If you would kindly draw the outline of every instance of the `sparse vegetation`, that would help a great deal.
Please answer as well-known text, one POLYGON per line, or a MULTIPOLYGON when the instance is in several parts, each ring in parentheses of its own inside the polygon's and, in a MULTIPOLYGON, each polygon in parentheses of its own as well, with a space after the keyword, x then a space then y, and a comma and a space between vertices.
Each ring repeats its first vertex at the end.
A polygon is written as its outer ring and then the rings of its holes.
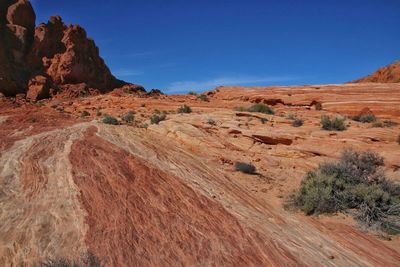
POLYGON ((122 117, 122 121, 126 122, 127 123, 132 123, 134 120, 134 113, 135 115, 134 111, 128 111, 128 113, 122 117))
POLYGON ((207 122, 209 125, 215 126, 216 125, 216 121, 214 119, 210 118, 209 118, 207 122))
POLYGON ((72 261, 64 258, 61 258, 53 260, 51 259, 47 260, 41 264, 41 267, 99 267, 101 266, 101 262, 97 256, 90 252, 84 254, 84 256, 80 259, 76 261, 72 261))
POLYGON ((315 104, 315 110, 320 111, 323 109, 322 104, 318 102, 315 104))
POLYGON ((198 94, 197 99, 198 99, 202 101, 209 102, 208 96, 203 94, 199 95, 198 94))
POLYGON ((193 91, 189 91, 188 94, 189 95, 197 95, 197 93, 193 91))
POLYGON ((377 154, 370 152, 357 152, 350 150, 346 150, 342 155, 340 161, 335 163, 327 163, 320 165, 318 169, 312 171, 307 174, 302 182, 298 192, 294 197, 294 201, 295 205, 308 215, 326 213, 332 213, 344 211, 355 211, 355 218, 369 226, 381 229, 390 234, 396 234, 400 233, 400 185, 392 182, 385 177, 382 168, 384 164, 384 159, 377 154))
POLYGON ((159 122, 164 121, 166 118, 166 114, 164 113, 160 113, 158 114, 154 114, 151 118, 150 116, 150 120, 151 124, 159 124, 159 122))
POLYGON ((103 123, 108 124, 114 125, 118 125, 119 123, 117 119, 109 115, 105 115, 105 117, 103 119, 103 123))
POLYGON ((250 112, 255 112, 267 114, 271 114, 271 115, 275 114, 275 113, 272 108, 266 105, 262 104, 256 104, 247 109, 250 112))
POLYGON ((96 116, 98 117, 102 115, 102 113, 99 107, 97 107, 96 110, 96 116))
POLYGON ((295 127, 301 127, 304 123, 305 122, 301 119, 297 118, 292 122, 292 126, 295 127))
POLYGON ((256 167, 254 165, 242 162, 237 162, 236 161, 235 166, 236 171, 239 171, 243 173, 250 174, 256 174, 256 167))
POLYGON ((298 117, 296 115, 292 113, 288 113, 286 116, 287 119, 292 120, 294 120, 298 117))
POLYGON ((334 131, 343 131, 347 129, 345 122, 345 118, 341 117, 336 117, 332 118, 326 115, 322 115, 324 116, 321 116, 321 123, 320 121, 323 130, 334 131))
POLYGON ((81 117, 85 117, 90 116, 90 113, 87 111, 85 110, 81 112, 81 117))
POLYGON ((378 121, 374 122, 372 126, 375 128, 388 128, 393 127, 398 125, 399 124, 395 122, 390 120, 385 120, 383 121, 378 121))
POLYGON ((375 115, 371 114, 367 114, 363 115, 358 115, 353 117, 352 119, 355 121, 361 122, 364 123, 371 123, 376 121, 376 119, 375 115))
POLYGON ((182 106, 177 109, 178 114, 179 113, 191 113, 192 111, 192 110, 189 106, 185 105, 182 106))
POLYGON ((275 113, 272 108, 266 105, 262 104, 256 104, 248 108, 243 107, 239 107, 235 108, 236 111, 245 112, 256 112, 261 113, 268 114, 272 115, 275 114, 275 113))

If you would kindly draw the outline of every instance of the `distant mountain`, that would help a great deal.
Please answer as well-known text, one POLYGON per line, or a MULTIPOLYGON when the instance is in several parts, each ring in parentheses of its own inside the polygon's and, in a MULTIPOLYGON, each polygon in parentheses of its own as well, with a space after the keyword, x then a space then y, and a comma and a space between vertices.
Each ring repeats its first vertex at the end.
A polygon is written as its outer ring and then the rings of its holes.
POLYGON ((364 83, 368 82, 385 83, 400 83, 400 60, 397 61, 381 68, 369 75, 360 79, 351 82, 354 83, 364 83))

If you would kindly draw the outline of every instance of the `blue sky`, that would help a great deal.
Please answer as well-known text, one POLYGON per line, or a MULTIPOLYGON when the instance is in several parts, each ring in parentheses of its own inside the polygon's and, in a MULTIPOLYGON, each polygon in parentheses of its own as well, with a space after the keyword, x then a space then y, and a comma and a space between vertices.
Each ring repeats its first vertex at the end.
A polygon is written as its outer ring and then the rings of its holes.
POLYGON ((67 24, 81 24, 87 31, 89 36, 95 40, 102 56, 114 74, 119 78, 130 82, 144 85, 146 89, 158 88, 170 93, 182 93, 192 90, 200 91, 210 89, 220 85, 290 85, 340 83, 361 77, 384 65, 388 64, 400 58, 400 0, 282 0, 278 1, 234 0, 195 1, 185 0, 144 0, 140 1, 104 0, 32 0, 37 14, 37 23, 46 22, 51 15, 61 15, 67 24))

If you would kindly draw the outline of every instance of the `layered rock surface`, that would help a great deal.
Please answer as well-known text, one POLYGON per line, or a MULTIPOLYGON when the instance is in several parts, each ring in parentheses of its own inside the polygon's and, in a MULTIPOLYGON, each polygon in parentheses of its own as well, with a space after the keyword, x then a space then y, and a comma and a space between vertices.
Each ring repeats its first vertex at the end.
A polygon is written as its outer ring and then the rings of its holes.
POLYGON ((337 159, 343 149, 372 150, 385 156, 385 171, 389 178, 400 182, 400 150, 396 140, 400 130, 399 124, 386 128, 375 128, 371 125, 348 120, 348 130, 341 132, 329 132, 321 130, 319 123, 321 115, 340 115, 359 114, 368 108, 381 120, 390 120, 399 123, 400 92, 398 85, 380 84, 361 85, 336 85, 301 87, 245 88, 225 87, 209 92, 209 102, 201 101, 195 96, 182 95, 174 96, 159 95, 146 98, 133 95, 126 91, 77 99, 42 101, 43 106, 29 104, 21 100, 0 99, 0 242, 0 266, 37 266, 51 259, 66 259, 78 261, 88 254, 95 256, 105 266, 339 266, 398 266, 400 262, 400 241, 398 237, 383 238, 373 231, 361 230, 349 215, 339 214, 331 216, 308 217, 294 211, 285 209, 285 201, 299 185, 303 175, 321 163, 337 159), (273 107, 275 115, 234 111, 236 107, 247 107, 257 102, 271 101, 269 99, 281 99, 273 107), (115 126, 102 123, 102 114, 109 114, 120 119, 131 110, 136 112, 133 122, 115 126), (250 162, 256 166, 259 175, 248 175, 233 171, 235 161, 250 162), (157 110, 167 112, 167 119, 157 125, 150 125, 149 118, 157 110), (290 112, 305 121, 303 127, 294 128, 287 116, 290 112), (176 109, 185 103, 194 109, 192 114, 177 114, 176 109), (309 105, 318 101, 324 109, 319 112, 309 105), (375 100, 371 100, 371 92, 378 94, 375 100))

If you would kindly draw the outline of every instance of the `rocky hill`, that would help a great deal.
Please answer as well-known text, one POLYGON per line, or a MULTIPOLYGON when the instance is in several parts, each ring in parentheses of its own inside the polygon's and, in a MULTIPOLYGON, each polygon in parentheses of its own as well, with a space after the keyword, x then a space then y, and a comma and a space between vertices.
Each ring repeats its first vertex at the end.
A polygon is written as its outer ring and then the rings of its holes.
POLYGON ((396 62, 389 65, 383 67, 379 69, 373 73, 363 78, 353 81, 355 83, 364 83, 368 82, 381 83, 400 83, 400 61, 396 61, 396 62))
POLYGON ((51 17, 47 24, 41 24, 35 28, 35 12, 28 0, 8 0, 2 2, 0 8, 0 92, 7 96, 14 96, 20 93, 25 94, 28 100, 39 100, 61 94, 71 97, 96 93, 103 93, 128 84, 115 78, 110 71, 99 54, 99 50, 93 40, 89 39, 84 29, 77 25, 66 26, 58 16, 51 17))

